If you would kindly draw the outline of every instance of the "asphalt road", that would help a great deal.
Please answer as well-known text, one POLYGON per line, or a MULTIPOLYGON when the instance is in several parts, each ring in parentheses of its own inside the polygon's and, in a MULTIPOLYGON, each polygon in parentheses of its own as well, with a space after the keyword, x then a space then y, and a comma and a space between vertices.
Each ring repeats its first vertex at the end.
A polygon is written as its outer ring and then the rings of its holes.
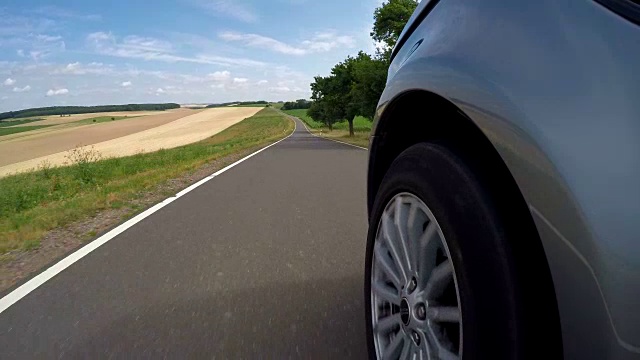
POLYGON ((364 322, 363 281, 366 217, 365 185, 366 151, 312 136, 298 123, 296 132, 289 138, 229 170, 163 208, 72 265, 0 314, 0 358, 264 358, 364 358, 366 349, 364 322))

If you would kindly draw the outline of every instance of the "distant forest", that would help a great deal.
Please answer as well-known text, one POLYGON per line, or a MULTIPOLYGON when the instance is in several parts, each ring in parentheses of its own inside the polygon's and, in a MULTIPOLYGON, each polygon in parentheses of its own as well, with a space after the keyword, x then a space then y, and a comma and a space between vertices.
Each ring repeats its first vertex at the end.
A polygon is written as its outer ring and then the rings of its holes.
POLYGON ((216 104, 212 104, 207 106, 207 108, 212 108, 221 107, 232 106, 232 105, 236 106, 257 105, 266 105, 270 104, 266 101, 246 101, 244 102, 231 102, 216 104))
POLYGON ((164 110, 180 108, 180 105, 175 103, 165 103, 161 104, 137 104, 115 105, 89 106, 59 106, 25 109, 23 110, 0 113, 0 120, 15 118, 35 117, 39 116, 58 115, 68 115, 72 114, 108 112, 125 111, 164 111, 164 110))

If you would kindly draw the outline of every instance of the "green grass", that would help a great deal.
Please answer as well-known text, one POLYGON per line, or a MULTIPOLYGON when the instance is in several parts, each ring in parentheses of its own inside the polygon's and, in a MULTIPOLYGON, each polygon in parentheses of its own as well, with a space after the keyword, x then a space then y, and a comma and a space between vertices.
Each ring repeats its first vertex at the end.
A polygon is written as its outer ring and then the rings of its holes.
POLYGON ((255 115, 206 140, 178 148, 127 157, 95 161, 100 155, 92 151, 77 149, 68 154, 74 165, 55 168, 42 164, 37 171, 0 178, 0 255, 16 249, 28 250, 37 247, 41 238, 48 231, 88 217, 106 209, 127 207, 144 193, 156 189, 169 180, 195 170, 206 163, 241 151, 263 146, 281 138, 293 130, 293 123, 274 109, 264 109, 255 115))
POLYGON ((266 104, 243 104, 239 105, 235 105, 229 107, 266 107, 266 104))
POLYGON ((22 125, 34 122, 44 120, 40 118, 33 118, 33 119, 13 120, 4 120, 0 121, 0 128, 5 127, 20 125, 22 125))
POLYGON ((284 105, 284 103, 271 103, 271 106, 276 109, 281 109, 284 105))
POLYGON ((139 117, 137 116, 100 116, 102 117, 98 117, 80 120, 73 122, 74 124, 78 124, 80 125, 98 123, 110 122, 125 119, 129 119, 139 117))
POLYGON ((368 147, 370 134, 373 123, 366 118, 359 116, 354 119, 354 137, 350 136, 349 131, 349 126, 347 121, 340 122, 333 125, 332 131, 329 131, 328 127, 322 123, 314 120, 308 115, 306 109, 297 109, 293 110, 284 110, 283 112, 299 118, 308 126, 311 131, 324 137, 331 138, 364 147, 368 147))
POLYGON ((3 136, 18 133, 25 132, 48 127, 53 125, 40 125, 38 126, 33 126, 11 127, 0 127, 0 137, 3 136))
MULTIPOLYGON (((322 123, 314 120, 308 115, 306 109, 296 109, 294 110, 283 110, 283 112, 297 117, 304 121, 310 129, 323 129, 328 131, 328 127, 322 123)), ((354 120, 354 132, 367 132, 371 131, 372 122, 365 117, 357 116, 354 120)), ((347 120, 342 122, 336 123, 333 126, 333 130, 348 130, 349 126, 347 120)))

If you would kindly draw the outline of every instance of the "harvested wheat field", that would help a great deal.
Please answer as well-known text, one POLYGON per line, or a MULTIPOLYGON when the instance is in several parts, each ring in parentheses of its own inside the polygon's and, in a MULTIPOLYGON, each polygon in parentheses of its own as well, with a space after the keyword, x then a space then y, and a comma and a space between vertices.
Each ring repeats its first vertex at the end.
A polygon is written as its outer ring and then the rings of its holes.
POLYGON ((214 135, 230 126, 256 114, 261 108, 239 107, 241 108, 218 108, 203 110, 176 110, 166 114, 149 116, 142 118, 76 127, 71 129, 62 129, 58 132, 37 134, 33 136, 5 141, 0 141, 0 176, 5 176, 18 172, 28 171, 37 168, 42 162, 47 162, 54 166, 64 164, 69 150, 77 147, 90 145, 104 157, 118 157, 176 147, 199 141, 214 135), (143 121, 148 121, 147 127, 133 125, 143 121), (51 151, 52 148, 61 149, 56 151, 51 151), (163 116, 162 121, 156 119, 163 116))
POLYGON ((37 130, 0 137, 0 167, 69 150, 77 147, 90 145, 143 131, 163 125, 198 112, 193 110, 184 109, 179 111, 162 112, 157 115, 140 117, 99 124, 90 124, 72 127, 68 125, 54 126, 37 130))

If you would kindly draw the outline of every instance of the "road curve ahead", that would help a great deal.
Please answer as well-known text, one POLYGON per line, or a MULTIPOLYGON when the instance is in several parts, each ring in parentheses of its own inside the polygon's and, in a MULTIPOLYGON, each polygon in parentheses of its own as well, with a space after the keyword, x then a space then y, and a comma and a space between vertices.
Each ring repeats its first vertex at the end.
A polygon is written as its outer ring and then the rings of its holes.
POLYGON ((0 314, 0 358, 256 358, 364 358, 366 347, 364 323, 363 278, 366 220, 365 183, 366 151, 313 136, 298 122, 296 131, 291 137, 245 161, 180 198, 130 228, 63 271, 0 314))

